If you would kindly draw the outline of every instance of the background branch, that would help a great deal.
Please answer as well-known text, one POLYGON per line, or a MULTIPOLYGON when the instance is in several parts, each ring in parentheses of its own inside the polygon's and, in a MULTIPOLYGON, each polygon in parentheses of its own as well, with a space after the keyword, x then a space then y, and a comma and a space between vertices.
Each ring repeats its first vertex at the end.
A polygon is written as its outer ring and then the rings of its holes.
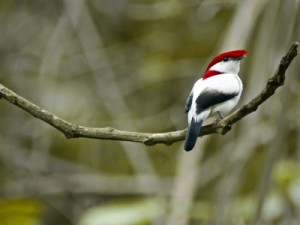
MULTIPOLYGON (((9 102, 21 108, 37 118, 42 120, 60 131, 68 138, 77 138, 81 137, 88 138, 112 140, 138 142, 148 145, 154 145, 159 143, 170 144, 183 140, 186 133, 186 129, 177 131, 161 133, 152 133, 134 132, 118 130, 110 127, 102 128, 88 127, 82 126, 68 122, 58 117, 15 93, 0 83, 0 96, 7 100, 9 102)), ((201 132, 200 136, 203 136, 214 133, 220 133, 224 134, 228 132, 232 125, 247 115, 255 111, 260 105, 274 94, 277 88, 283 85, 285 80, 285 73, 290 64, 297 54, 297 48, 299 44, 298 42, 294 42, 288 52, 282 59, 275 74, 269 79, 264 89, 253 99, 250 102, 226 117, 220 121, 210 125, 204 126, 201 132)))

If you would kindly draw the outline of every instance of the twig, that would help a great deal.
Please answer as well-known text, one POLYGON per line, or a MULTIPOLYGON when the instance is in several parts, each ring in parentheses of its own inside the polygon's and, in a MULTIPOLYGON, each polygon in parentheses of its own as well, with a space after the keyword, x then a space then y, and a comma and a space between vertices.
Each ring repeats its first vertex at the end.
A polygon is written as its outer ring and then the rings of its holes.
MULTIPOLYGON (((62 132, 68 139, 81 137, 86 138, 101 139, 123 141, 138 142, 143 143, 146 145, 153 145, 161 143, 164 144, 172 144, 172 143, 184 140, 186 133, 186 129, 171 132, 159 133, 154 133, 132 132, 119 130, 110 127, 102 128, 87 127, 73 124, 62 119, 49 112, 26 99, 18 95, 0 83, 0 96, 9 102, 23 109, 35 117, 42 120, 62 132)), ((277 88, 283 85, 285 80, 285 73, 290 64, 297 54, 298 42, 294 42, 288 52, 282 59, 275 74, 269 79, 264 89, 253 99, 250 102, 218 122, 203 127, 199 136, 203 136, 214 133, 219 133, 224 134, 228 132, 233 124, 240 120, 247 115, 257 110, 260 105, 274 94, 277 88)))

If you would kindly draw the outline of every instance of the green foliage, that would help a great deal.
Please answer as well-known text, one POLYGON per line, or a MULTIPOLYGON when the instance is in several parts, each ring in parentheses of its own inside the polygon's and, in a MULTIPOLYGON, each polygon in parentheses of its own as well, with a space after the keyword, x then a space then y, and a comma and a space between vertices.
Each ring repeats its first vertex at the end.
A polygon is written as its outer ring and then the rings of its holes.
POLYGON ((33 199, 27 198, 15 198, 11 199, 4 199, 0 201, 0 224, 3 225, 38 225, 43 224, 41 220, 41 214, 43 211, 43 204, 39 201, 33 199))

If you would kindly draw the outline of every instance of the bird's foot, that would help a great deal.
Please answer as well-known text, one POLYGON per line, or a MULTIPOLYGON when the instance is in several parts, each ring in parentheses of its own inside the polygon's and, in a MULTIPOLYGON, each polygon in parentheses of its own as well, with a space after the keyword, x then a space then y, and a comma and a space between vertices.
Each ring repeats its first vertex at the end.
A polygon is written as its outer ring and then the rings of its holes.
POLYGON ((222 120, 223 118, 222 114, 218 111, 217 114, 218 112, 218 116, 215 120, 215 124, 216 123, 222 120))

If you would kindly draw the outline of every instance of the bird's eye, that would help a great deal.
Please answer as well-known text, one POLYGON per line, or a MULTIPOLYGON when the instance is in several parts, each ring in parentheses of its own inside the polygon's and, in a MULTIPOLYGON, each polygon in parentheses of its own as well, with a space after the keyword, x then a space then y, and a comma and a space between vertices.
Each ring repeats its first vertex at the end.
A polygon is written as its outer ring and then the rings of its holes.
POLYGON ((230 59, 227 57, 225 57, 225 59, 224 57, 222 61, 226 62, 230 59))

